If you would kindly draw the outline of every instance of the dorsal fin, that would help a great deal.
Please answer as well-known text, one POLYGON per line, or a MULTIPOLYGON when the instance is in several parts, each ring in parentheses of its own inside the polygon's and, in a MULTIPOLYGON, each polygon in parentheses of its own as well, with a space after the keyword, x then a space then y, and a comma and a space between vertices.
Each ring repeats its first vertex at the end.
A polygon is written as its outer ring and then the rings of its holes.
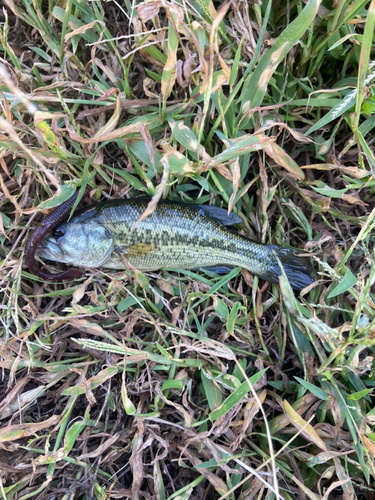
MULTIPOLYGON (((230 226, 234 225, 243 224, 242 219, 237 215, 232 212, 228 215, 227 210, 219 207, 206 205, 201 205, 193 203, 188 203, 181 201, 160 200, 158 205, 167 204, 174 204, 187 207, 194 208, 201 210, 204 214, 209 216, 214 219, 218 222, 225 226, 230 226)), ((151 198, 146 196, 141 196, 139 197, 133 199, 135 200, 149 202, 151 198)))
POLYGON ((241 218, 233 212, 228 215, 227 210, 219 207, 214 206, 202 205, 197 206, 207 215, 211 217, 223 225, 228 226, 242 224, 243 222, 241 218))

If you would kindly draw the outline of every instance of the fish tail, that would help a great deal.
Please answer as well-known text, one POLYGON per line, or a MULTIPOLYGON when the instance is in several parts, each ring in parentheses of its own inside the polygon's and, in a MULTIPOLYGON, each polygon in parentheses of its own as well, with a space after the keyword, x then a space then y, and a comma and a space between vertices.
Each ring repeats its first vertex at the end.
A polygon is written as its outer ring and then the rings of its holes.
POLYGON ((299 291, 308 286, 314 281, 312 277, 313 273, 313 269, 309 257, 303 256, 297 249, 289 249, 273 245, 267 245, 272 255, 270 262, 269 269, 261 277, 261 278, 274 283, 279 283, 279 277, 282 273, 278 261, 279 260, 284 270, 290 284, 294 290, 299 291))

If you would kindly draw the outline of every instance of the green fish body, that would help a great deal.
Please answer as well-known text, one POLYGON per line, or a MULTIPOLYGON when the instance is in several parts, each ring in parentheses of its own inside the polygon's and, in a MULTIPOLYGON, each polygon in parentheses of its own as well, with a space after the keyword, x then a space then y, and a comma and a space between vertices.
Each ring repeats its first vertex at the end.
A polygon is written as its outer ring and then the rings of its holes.
POLYGON ((312 283, 309 259, 298 255, 298 251, 277 246, 259 244, 235 232, 227 226, 243 222, 234 214, 228 216, 226 210, 214 207, 173 202, 160 201, 153 213, 137 224, 137 222, 147 207, 148 201, 133 199, 122 199, 102 203, 89 207, 75 214, 71 220, 56 227, 51 235, 44 239, 36 254, 41 257, 60 262, 84 266, 89 268, 104 267, 114 269, 125 269, 129 264, 142 271, 148 271, 160 269, 183 269, 210 268, 227 271, 232 267, 240 266, 255 275, 265 280, 277 283, 281 272, 277 259, 281 262, 291 284, 294 289, 299 290, 312 283))

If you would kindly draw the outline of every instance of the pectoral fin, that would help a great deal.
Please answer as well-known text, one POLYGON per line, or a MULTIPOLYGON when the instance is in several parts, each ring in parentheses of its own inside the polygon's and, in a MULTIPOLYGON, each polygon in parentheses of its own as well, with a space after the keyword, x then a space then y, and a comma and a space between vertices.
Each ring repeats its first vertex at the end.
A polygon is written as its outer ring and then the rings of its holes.
POLYGON ((122 250, 127 259, 138 258, 143 257, 158 250, 158 247, 152 243, 136 243, 132 245, 131 245, 124 250, 122 250))

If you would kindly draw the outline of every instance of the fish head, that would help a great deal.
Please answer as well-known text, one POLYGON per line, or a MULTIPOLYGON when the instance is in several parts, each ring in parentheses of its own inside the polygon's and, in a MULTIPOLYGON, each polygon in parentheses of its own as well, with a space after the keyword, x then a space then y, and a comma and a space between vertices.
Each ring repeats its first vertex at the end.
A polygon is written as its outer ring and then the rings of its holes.
POLYGON ((114 239, 104 226, 95 222, 84 223, 76 222, 69 222, 58 225, 39 245, 36 252, 37 256, 58 262, 94 268, 102 266, 110 257, 115 245, 114 239))

